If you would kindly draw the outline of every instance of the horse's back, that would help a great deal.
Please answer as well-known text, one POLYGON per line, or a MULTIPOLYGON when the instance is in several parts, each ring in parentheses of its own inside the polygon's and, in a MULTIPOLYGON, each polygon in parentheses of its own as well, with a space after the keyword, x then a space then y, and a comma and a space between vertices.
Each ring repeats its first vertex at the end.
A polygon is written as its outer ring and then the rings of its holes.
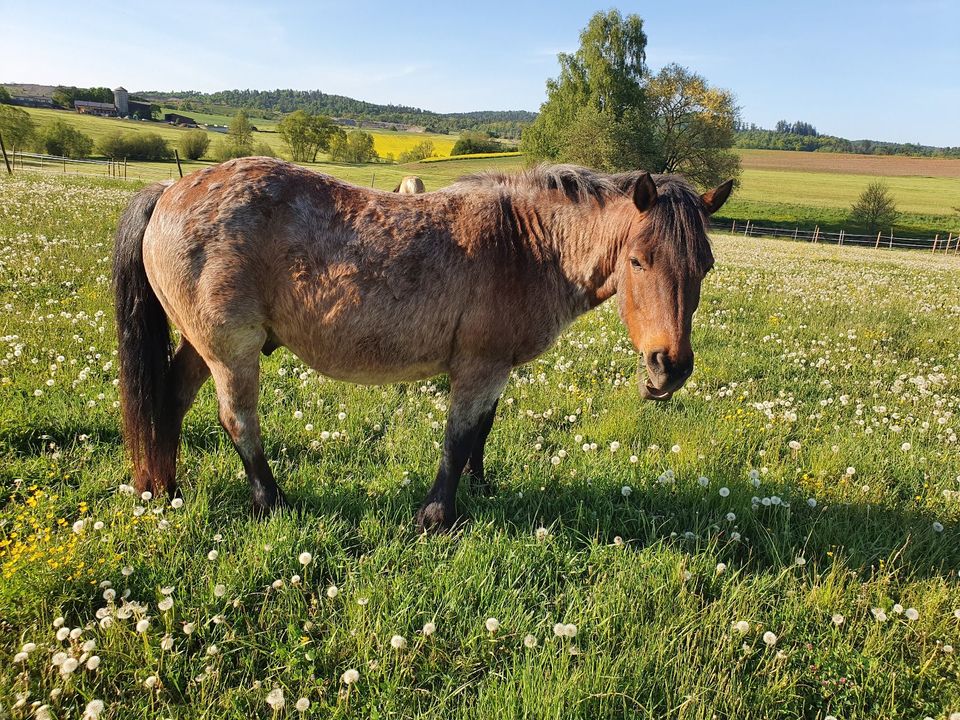
POLYGON ((162 195, 144 240, 144 257, 149 279, 174 323, 197 345, 248 327, 262 328, 272 344, 286 345, 321 372, 344 379, 372 382, 428 376, 446 369, 469 283, 469 251, 458 242, 455 231, 458 200, 437 195, 412 207, 409 199, 359 188, 290 164, 266 158, 249 158, 206 169, 175 184, 162 195))

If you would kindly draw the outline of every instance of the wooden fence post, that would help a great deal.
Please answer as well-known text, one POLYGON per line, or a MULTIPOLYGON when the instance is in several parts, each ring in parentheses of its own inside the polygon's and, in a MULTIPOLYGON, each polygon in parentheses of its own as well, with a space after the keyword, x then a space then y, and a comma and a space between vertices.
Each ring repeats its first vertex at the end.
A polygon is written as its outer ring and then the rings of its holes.
POLYGON ((793 238, 795 240, 799 239, 798 238, 798 234, 799 228, 797 227, 799 226, 795 227, 795 230, 793 238))
POLYGON ((878 249, 882 231, 878 231, 877 239, 875 245, 875 249, 878 249))
POLYGON ((736 232, 736 221, 735 219, 732 223, 731 234, 732 234, 736 232))
POLYGON ((818 242, 819 234, 819 225, 818 225, 816 226, 815 227, 815 231, 813 236, 812 243, 815 244, 818 242))
POLYGON ((844 230, 842 229, 841 229, 839 234, 838 241, 838 247, 843 245, 844 230))
POLYGON ((2 151, 3 158, 7 168, 8 174, 12 174, 12 170, 2 139, 2 135, 0 135, 0 151, 2 151))
POLYGON ((937 234, 934 239, 933 241, 931 253, 936 253, 937 248, 939 239, 939 234, 937 234))
POLYGON ((175 157, 179 175, 182 179, 183 175, 183 174, 179 156, 178 151, 179 150, 175 149, 175 157))
POLYGON ((891 229, 889 239, 889 249, 892 249, 893 243, 893 231, 891 227, 891 229))
POLYGON ((948 238, 944 252, 944 254, 945 254, 949 253, 951 238, 952 240, 952 233, 950 233, 949 235, 948 233, 948 238))

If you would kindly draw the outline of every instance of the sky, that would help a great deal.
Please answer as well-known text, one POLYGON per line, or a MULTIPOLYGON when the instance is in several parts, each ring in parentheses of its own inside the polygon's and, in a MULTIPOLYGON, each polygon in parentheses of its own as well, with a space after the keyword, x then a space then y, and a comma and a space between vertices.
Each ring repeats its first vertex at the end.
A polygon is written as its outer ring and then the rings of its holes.
POLYGON ((149 2, 78 2, 74 0, 0 0, 0 82, 125 87, 129 90, 315 89, 373 102, 409 105, 439 112, 499 109, 537 110, 546 97, 545 80, 558 74, 557 53, 575 51, 580 33, 594 12, 611 8, 641 16, 648 39, 647 62, 652 71, 676 62, 704 76, 711 85, 733 91, 745 121, 771 128, 779 118, 813 123, 820 132, 847 137, 960 147, 960 0, 810 0, 806 2, 665 0, 611 4, 565 0, 422 3, 415 1, 261 2, 209 0, 149 2))

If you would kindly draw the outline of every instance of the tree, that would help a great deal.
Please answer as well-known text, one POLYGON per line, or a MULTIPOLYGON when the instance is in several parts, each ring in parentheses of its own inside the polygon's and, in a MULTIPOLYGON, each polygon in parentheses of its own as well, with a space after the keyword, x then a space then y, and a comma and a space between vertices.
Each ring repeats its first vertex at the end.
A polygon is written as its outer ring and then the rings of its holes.
POLYGON ((503 146, 491 139, 487 133, 469 131, 465 131, 461 133, 459 138, 451 151, 451 155, 461 155, 481 153, 489 153, 498 152, 503 150, 503 146))
POLYGON ((6 103, 11 100, 11 96, 7 88, 1 85, 0 86, 0 103, 6 103))
POLYGON ((644 81, 647 72, 645 50, 647 41, 641 18, 636 15, 621 16, 617 10, 595 14, 580 36, 580 48, 573 54, 561 53, 558 57, 561 68, 559 78, 547 80, 547 99, 534 123, 523 132, 520 149, 536 158, 560 161, 574 161, 588 154, 596 168, 612 171, 642 167, 651 147, 650 125, 648 117, 644 81), (580 144, 588 138, 603 142, 605 147, 594 152, 580 144))
POLYGON ((646 86, 652 113, 655 154, 649 169, 665 173, 679 173, 703 187, 712 187, 732 177, 738 177, 740 170, 739 156, 732 151, 739 111, 730 92, 709 87, 703 77, 675 64, 664 67, 646 86))
POLYGON ((319 152, 328 150, 331 138, 336 135, 339 129, 330 118, 320 115, 315 115, 303 110, 298 110, 282 118, 278 128, 278 132, 290 151, 292 160, 296 162, 316 162, 316 157, 319 152))
POLYGON ((416 162, 433 156, 434 152, 434 145, 432 141, 428 140, 424 140, 406 151, 400 154, 399 159, 400 163, 416 162))
POLYGON ((372 134, 362 131, 354 131, 347 134, 334 136, 330 145, 330 157, 335 161, 358 164, 372 161, 378 157, 377 153, 374 147, 374 140, 372 134))
POLYGON ((115 131, 100 139, 97 145, 98 152, 107 158, 120 159, 124 158, 133 160, 150 161, 159 161, 173 158, 173 152, 164 138, 156 133, 148 132, 144 133, 136 132, 121 133, 120 131, 115 131))
POLYGON ((25 149, 29 146, 34 135, 35 127, 33 120, 27 112, 15 107, 7 105, 0 105, 0 131, 8 148, 25 149))
POLYGON ((57 119, 42 130, 39 136, 38 142, 40 149, 51 155, 66 156, 72 158, 82 158, 90 155, 93 149, 94 143, 90 137, 61 120, 57 119))
POLYGON ((851 222, 866 229, 870 234, 892 227, 899 215, 896 205, 887 185, 880 180, 869 184, 861 194, 856 202, 851 206, 850 217, 851 222))
POLYGON ((199 129, 195 129, 184 133, 179 140, 178 147, 184 158, 191 160, 196 160, 201 158, 208 150, 210 143, 210 139, 208 135, 205 131, 199 129))
POLYGON ((235 153, 232 157, 240 157, 250 155, 253 147, 252 134, 252 129, 247 115, 245 111, 241 109, 236 113, 229 126, 227 135, 227 139, 232 151, 235 153))

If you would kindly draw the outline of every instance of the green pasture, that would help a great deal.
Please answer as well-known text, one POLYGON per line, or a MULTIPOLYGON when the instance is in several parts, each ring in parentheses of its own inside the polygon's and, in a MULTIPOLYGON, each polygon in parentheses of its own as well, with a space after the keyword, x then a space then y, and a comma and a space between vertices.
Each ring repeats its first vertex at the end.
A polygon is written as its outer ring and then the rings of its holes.
MULTIPOLYGON (((877 176, 828 172, 744 169, 740 186, 722 212, 724 218, 753 221, 757 226, 767 222, 783 225, 794 223, 810 228, 818 224, 824 229, 851 228, 847 219, 850 207, 867 185, 878 180, 877 176)), ((931 236, 936 233, 960 233, 960 178, 930 177, 892 175, 881 179, 887 184, 901 214, 897 224, 898 233, 931 236)), ((897 162, 898 158, 890 158, 890 162, 897 162)))
MULTIPOLYGON (((28 111, 40 127, 59 119, 70 124, 91 137, 95 142, 118 131, 127 132, 155 132, 168 140, 172 147, 176 147, 182 134, 190 130, 159 122, 151 122, 95 116, 68 111, 37 108, 22 108, 28 111)), ((448 156, 456 141, 456 136, 437 134, 364 129, 373 136, 376 149, 381 156, 398 158, 400 154, 425 141, 434 143, 434 152, 439 156, 448 156)), ((254 142, 265 142, 277 156, 287 155, 287 150, 276 130, 277 121, 251 117, 251 124, 259 129, 253 136, 254 142)), ((163 112, 174 112, 191 117, 200 122, 228 126, 233 116, 193 113, 164 107, 163 112)), ((223 133, 206 131, 211 140, 211 150, 218 138, 224 137, 223 133)))
MULTIPOLYGON (((0 706, 13 718, 78 718, 103 704, 99 718, 529 718, 946 719, 960 710, 960 258, 715 236, 716 269, 708 276, 694 324, 695 374, 669 404, 647 404, 637 398, 637 357, 610 301, 577 322, 548 354, 513 373, 488 445, 488 471, 498 489, 494 497, 459 496, 469 522, 451 535, 418 536, 411 520, 437 465, 448 392, 446 379, 364 388, 325 380, 283 349, 262 361, 261 416, 268 456, 295 509, 260 521, 251 518, 241 464, 219 426, 209 383, 186 421, 180 468, 184 504, 132 495, 119 434, 109 257, 116 219, 134 189, 131 184, 24 174, 0 180, 0 706)), ((451 176, 463 169, 452 162, 422 165, 451 176)), ((356 182, 377 168, 341 168, 356 182)))
MULTIPOLYGON (((848 219, 849 207, 868 184, 879 179, 876 175, 805 170, 745 168, 742 173, 740 185, 718 219, 718 224, 751 221, 756 225, 812 228, 818 225, 824 230, 852 229, 848 219)), ((444 162, 427 162, 404 165, 382 162, 359 166, 325 162, 307 165, 315 169, 361 185, 391 190, 401 177, 408 174, 420 174, 429 190, 448 184, 463 174, 492 168, 509 170, 523 168, 529 162, 522 156, 505 155, 464 160, 446 160, 455 141, 455 136, 371 130, 378 151, 383 157, 396 157, 424 140, 433 141, 435 152, 444 162)), ((882 178, 888 185, 901 213, 895 229, 898 235, 922 237, 960 233, 960 178, 902 175, 901 158, 892 156, 881 160, 890 164, 890 175, 882 178)), ((104 118, 54 110, 28 109, 40 125, 56 118, 65 120, 97 140, 117 130, 158 133, 175 146, 184 130, 166 124, 104 118)), ((176 177, 176 166, 172 163, 138 163, 133 175, 144 180, 176 177)), ((277 132, 254 133, 254 141, 263 141, 281 158, 287 152, 277 132)), ((229 117, 183 112, 205 122, 229 123, 229 117)), ((184 172, 211 164, 207 161, 184 164, 184 172)), ((275 121, 262 121, 258 117, 253 125, 275 128, 275 121)), ((222 134, 210 132, 214 143, 222 134)))

